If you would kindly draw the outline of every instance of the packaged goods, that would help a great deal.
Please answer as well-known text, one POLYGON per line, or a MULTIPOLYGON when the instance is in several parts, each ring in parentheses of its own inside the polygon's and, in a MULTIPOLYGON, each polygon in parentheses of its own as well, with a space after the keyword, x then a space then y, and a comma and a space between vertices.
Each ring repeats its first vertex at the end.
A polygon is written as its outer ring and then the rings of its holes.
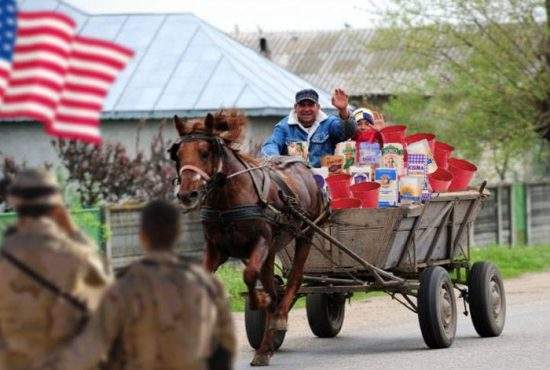
POLYGON ((423 154, 411 154, 410 151, 407 155, 407 175, 420 176, 425 176, 427 173, 428 161, 428 157, 423 154))
POLYGON ((346 159, 342 156, 338 155, 327 155, 321 158, 321 165, 328 168, 329 175, 334 174, 343 173, 343 167, 345 160, 346 159))
POLYGON ((299 157, 306 161, 308 160, 308 145, 307 141, 292 141, 287 143, 288 155, 290 156, 294 156, 299 157))
POLYGON ((335 154, 339 155, 344 157, 344 161, 343 168, 346 169, 354 165, 355 161, 356 153, 356 141, 344 141, 346 142, 341 142, 336 145, 335 154))
POLYGON ((381 167, 386 168, 393 168, 397 169, 399 175, 404 175, 405 171, 404 162, 404 152, 403 145, 398 143, 391 143, 389 144, 384 144, 382 151, 381 163, 381 167))
POLYGON ((379 207, 384 208, 392 206, 396 206, 398 202, 398 174, 396 168, 377 168, 375 171, 375 181, 381 184, 379 192, 379 207))
POLYGON ((412 143, 407 146, 407 151, 408 155, 414 154, 419 155, 425 155, 427 158, 427 173, 429 174, 435 172, 437 169, 437 165, 433 157, 428 140, 424 139, 412 143))
POLYGON ((326 180, 325 180, 328 176, 329 172, 327 167, 322 167, 318 168, 312 167, 311 169, 314 175, 314 177, 317 183, 321 189, 326 189, 326 180))
POLYGON ((400 204, 408 204, 417 202, 421 202, 423 190, 425 182, 425 176, 404 176, 400 178, 399 184, 400 204))
POLYGON ((373 178, 372 167, 368 166, 351 166, 348 170, 349 173, 352 177, 352 183, 355 184, 363 182, 371 181, 373 178))
POLYGON ((365 141, 361 142, 357 142, 357 161, 359 165, 363 165, 378 166, 381 158, 381 145, 377 142, 370 142, 365 141))
POLYGON ((425 202, 429 201, 432 197, 432 190, 429 182, 426 176, 424 179, 424 183, 422 191, 421 201, 424 202, 425 202))

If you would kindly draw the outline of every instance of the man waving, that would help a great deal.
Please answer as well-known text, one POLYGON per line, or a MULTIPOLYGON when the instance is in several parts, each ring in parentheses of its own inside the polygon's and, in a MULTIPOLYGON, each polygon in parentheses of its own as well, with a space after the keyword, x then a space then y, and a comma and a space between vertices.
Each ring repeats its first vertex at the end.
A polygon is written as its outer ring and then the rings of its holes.
POLYGON ((335 147, 338 142, 344 141, 354 136, 356 129, 356 123, 348 108, 348 97, 343 89, 335 89, 332 98, 332 105, 339 111, 339 117, 327 114, 320 110, 318 93, 312 89, 305 89, 296 93, 294 108, 289 115, 276 124, 272 134, 263 145, 261 151, 263 156, 290 155, 295 155, 292 149, 296 147, 305 148, 308 161, 313 167, 320 167, 322 156, 334 154, 335 147))

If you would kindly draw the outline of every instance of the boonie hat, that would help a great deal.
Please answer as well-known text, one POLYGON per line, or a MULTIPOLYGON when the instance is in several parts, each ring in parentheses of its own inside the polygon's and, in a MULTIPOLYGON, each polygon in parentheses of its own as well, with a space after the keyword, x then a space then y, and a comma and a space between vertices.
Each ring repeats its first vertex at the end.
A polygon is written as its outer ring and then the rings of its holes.
POLYGON ((54 206, 57 205, 63 205, 63 201, 58 183, 52 173, 44 169, 27 169, 18 173, 8 189, 7 196, 8 203, 17 210, 20 207, 25 206, 48 205, 54 206))

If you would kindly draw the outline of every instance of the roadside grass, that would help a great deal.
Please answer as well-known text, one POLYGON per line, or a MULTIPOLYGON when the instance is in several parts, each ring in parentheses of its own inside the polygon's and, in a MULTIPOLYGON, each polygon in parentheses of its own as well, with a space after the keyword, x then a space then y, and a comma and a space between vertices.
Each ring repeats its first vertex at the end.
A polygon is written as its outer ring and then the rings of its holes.
POLYGON ((472 249, 471 258, 473 262, 482 260, 494 262, 500 270, 503 277, 508 278, 517 277, 528 272, 540 272, 550 269, 550 245, 542 245, 540 246, 516 246, 512 247, 500 246, 493 246, 485 248, 476 248, 472 249))
MULTIPOLYGON (((542 246, 516 246, 511 248, 504 246, 493 246, 485 248, 473 248, 471 251, 471 258, 472 262, 479 261, 490 261, 496 264, 499 268, 504 278, 510 278, 517 277, 524 273, 545 271, 550 269, 550 245, 542 246)), ((216 274, 219 279, 223 282, 230 297, 232 311, 244 311, 244 297, 240 294, 247 291, 242 278, 242 265, 238 264, 226 264, 219 269, 216 274)), ((355 293, 351 301, 360 301, 375 296, 385 296, 384 292, 373 292, 369 293, 355 293)), ((300 298, 296 303, 294 307, 299 308, 305 307, 305 298, 300 298)))

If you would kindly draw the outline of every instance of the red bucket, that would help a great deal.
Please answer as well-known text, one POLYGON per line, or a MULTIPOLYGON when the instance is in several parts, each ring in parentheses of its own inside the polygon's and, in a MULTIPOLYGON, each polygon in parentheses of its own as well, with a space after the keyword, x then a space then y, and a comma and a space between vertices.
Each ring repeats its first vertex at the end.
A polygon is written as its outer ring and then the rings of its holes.
POLYGON ((433 192, 446 192, 448 189, 453 179, 453 174, 447 170, 442 168, 438 168, 434 173, 428 175, 428 179, 433 192))
POLYGON ((425 139, 428 141, 432 155, 435 151, 435 135, 430 133, 417 133, 406 137, 405 140, 406 144, 409 145, 415 142, 425 139))
POLYGON ((442 142, 436 141, 434 147, 435 147, 434 154, 434 158, 439 169, 440 168, 447 169, 448 167, 448 160, 451 155, 451 154, 454 149, 454 147, 442 142))
POLYGON ((465 160, 456 158, 449 158, 448 162, 449 166, 449 170, 453 176, 453 180, 449 187, 449 191, 457 191, 466 190, 470 182, 474 176, 477 169, 475 165, 465 160))
POLYGON ((331 198, 332 199, 344 198, 348 198, 351 196, 350 189, 350 182, 351 176, 346 174, 335 174, 337 175, 332 175, 326 178, 326 183, 328 187, 331 198))
POLYGON ((392 126, 388 126, 384 128, 380 131, 382 135, 383 141, 385 143, 398 143, 405 144, 405 139, 406 131, 407 127, 402 125, 394 125, 392 126))
POLYGON ((330 205, 332 209, 340 209, 357 208, 361 208, 362 202, 360 199, 354 198, 339 198, 341 199, 337 199, 331 200, 331 201, 330 205))
POLYGON ((363 182, 351 186, 350 189, 354 197, 360 199, 362 203, 362 208, 377 208, 379 200, 379 194, 380 184, 376 182, 363 182))

